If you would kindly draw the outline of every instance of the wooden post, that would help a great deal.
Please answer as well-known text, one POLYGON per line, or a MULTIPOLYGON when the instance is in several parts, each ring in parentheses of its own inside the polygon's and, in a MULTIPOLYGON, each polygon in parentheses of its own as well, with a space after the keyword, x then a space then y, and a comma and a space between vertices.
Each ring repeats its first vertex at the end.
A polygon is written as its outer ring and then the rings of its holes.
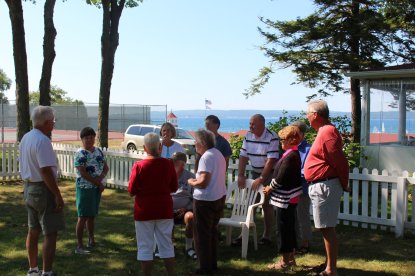
POLYGON ((405 218, 407 202, 406 196, 406 189, 407 185, 406 178, 404 177, 398 177, 397 186, 397 202, 396 215, 396 219, 395 236, 398 237, 403 237, 404 229, 404 225, 406 218, 405 218))

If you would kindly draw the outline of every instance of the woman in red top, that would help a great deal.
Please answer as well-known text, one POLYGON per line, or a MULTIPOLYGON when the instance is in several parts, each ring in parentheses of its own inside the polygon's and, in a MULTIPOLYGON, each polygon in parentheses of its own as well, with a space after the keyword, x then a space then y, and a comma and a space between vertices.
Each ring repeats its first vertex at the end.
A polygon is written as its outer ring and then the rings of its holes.
POLYGON ((153 258, 153 252, 155 240, 159 249, 160 258, 164 259, 165 264, 168 275, 173 275, 174 271, 174 249, 171 237, 173 226, 173 204, 171 194, 177 190, 178 186, 177 178, 173 163, 171 160, 160 157, 161 153, 161 146, 159 136, 154 133, 149 133, 144 136, 144 150, 147 154, 147 158, 136 162, 133 166, 128 187, 128 191, 131 196, 135 196, 134 211, 134 216, 138 251, 137 258, 141 263, 144 275, 151 275, 153 258))

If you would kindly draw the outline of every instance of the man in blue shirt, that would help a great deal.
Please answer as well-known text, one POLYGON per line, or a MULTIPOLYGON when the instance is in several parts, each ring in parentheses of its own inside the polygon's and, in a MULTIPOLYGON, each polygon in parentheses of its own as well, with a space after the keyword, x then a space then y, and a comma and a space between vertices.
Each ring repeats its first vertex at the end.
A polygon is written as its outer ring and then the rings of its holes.
POLYGON ((307 125, 302 121, 297 121, 291 124, 295 126, 299 128, 302 135, 302 140, 298 147, 298 151, 300 155, 301 161, 301 180, 303 189, 303 193, 300 197, 297 207, 296 229, 297 235, 297 240, 300 245, 298 251, 295 252, 298 254, 305 254, 310 251, 309 246, 309 242, 312 237, 312 231, 310 217, 310 199, 308 193, 308 184, 304 177, 304 164, 310 150, 311 146, 304 138, 304 136, 307 130, 307 125))
MULTIPOLYGON (((215 148, 219 150, 221 152, 225 159, 226 163, 226 171, 227 169, 229 164, 229 160, 232 154, 232 150, 228 141, 222 136, 218 133, 218 130, 220 126, 220 121, 218 117, 214 115, 210 115, 205 118, 205 128, 210 131, 214 134, 216 139, 215 144, 215 148)), ((196 153, 195 168, 195 172, 197 171, 200 157, 200 155, 196 153)))
POLYGON ((213 132, 216 138, 216 142, 215 147, 217 149, 221 152, 224 157, 226 161, 226 168, 228 168, 229 163, 229 159, 232 154, 232 151, 229 142, 222 136, 218 133, 218 130, 220 126, 220 121, 218 117, 214 115, 210 115, 205 118, 205 128, 210 131, 213 132))

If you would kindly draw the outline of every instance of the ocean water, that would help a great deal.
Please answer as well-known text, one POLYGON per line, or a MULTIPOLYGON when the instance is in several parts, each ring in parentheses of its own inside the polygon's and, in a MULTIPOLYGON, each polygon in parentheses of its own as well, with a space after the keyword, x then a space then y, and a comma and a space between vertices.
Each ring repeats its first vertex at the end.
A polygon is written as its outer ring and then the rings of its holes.
MULTIPOLYGON (((221 123, 219 131, 222 132, 237 132, 240 130, 245 130, 249 129, 249 118, 224 118, 220 119, 221 123)), ((204 128, 204 118, 179 118, 178 122, 178 126, 186 130, 194 131, 200 128, 204 128)), ((269 122, 276 122, 277 119, 273 119, 269 120, 266 120, 266 125, 269 122)))
MULTIPOLYGON (((370 124, 370 132, 375 133, 383 132, 384 133, 398 133, 398 119, 371 119, 370 124)), ((240 130, 245 130, 249 129, 249 118, 221 118, 221 125, 219 131, 222 132, 236 132, 240 130)), ((201 118, 179 118, 178 123, 179 127, 188 130, 194 131, 200 128, 204 128, 204 118, 200 117, 201 118)), ((407 119, 406 129, 407 127, 407 133, 415 133, 415 119, 407 119)), ((266 126, 269 123, 275 123, 279 118, 266 118, 266 126)))

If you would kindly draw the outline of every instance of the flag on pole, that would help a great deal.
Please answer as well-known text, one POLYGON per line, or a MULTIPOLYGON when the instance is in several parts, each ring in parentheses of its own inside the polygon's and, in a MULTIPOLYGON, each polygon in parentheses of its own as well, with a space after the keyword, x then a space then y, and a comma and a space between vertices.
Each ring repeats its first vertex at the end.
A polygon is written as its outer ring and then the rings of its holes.
POLYGON ((212 105, 212 102, 209 100, 205 99, 205 108, 206 110, 211 109, 210 105, 212 105))

